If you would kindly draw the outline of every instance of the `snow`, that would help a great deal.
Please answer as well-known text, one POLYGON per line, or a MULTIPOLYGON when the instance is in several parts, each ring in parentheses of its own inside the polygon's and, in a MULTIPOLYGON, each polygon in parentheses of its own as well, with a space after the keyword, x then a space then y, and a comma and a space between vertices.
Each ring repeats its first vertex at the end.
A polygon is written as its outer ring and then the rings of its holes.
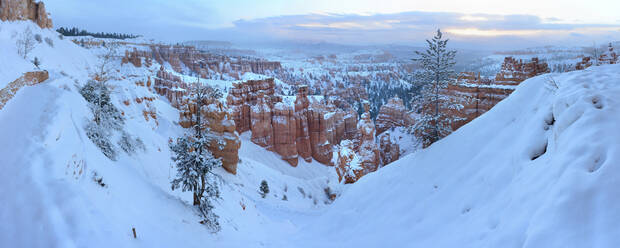
MULTIPOLYGON (((241 135, 242 144, 237 175, 228 174, 222 168, 216 171, 222 178, 222 199, 216 202, 215 212, 221 217, 222 232, 214 234, 198 223, 199 218, 191 205, 191 194, 171 190, 170 181, 174 173, 167 140, 184 134, 177 122, 180 113, 148 88, 137 86, 132 80, 145 80, 159 65, 148 68, 131 68, 114 63, 128 79, 111 80, 113 102, 126 115, 125 131, 143 140, 146 150, 133 155, 120 152, 118 161, 111 161, 85 136, 84 127, 92 115, 78 89, 88 80, 89 68, 97 63, 96 51, 83 49, 66 39, 61 41, 55 32, 41 29, 27 22, 2 22, 0 26, 0 51, 7 59, 0 60, 0 82, 10 82, 32 68, 29 62, 16 56, 12 32, 30 26, 34 32, 54 39, 54 47, 39 43, 31 55, 41 57, 43 69, 50 71, 50 79, 41 84, 21 89, 0 112, 0 224, 0 247, 253 247, 614 247, 620 240, 620 229, 616 222, 620 217, 619 147, 620 133, 615 131, 620 120, 620 65, 592 67, 584 71, 550 75, 558 82, 559 90, 547 85, 547 75, 526 80, 508 97, 491 110, 429 148, 415 152, 407 150, 410 154, 351 185, 338 184, 335 168, 300 159, 298 167, 292 167, 278 155, 252 143, 248 132, 241 135), (269 182, 270 192, 264 200, 257 191, 262 180, 269 182), (122 101, 155 96, 155 101, 139 104, 133 101, 127 106, 122 101), (148 109, 156 112, 157 120, 146 120, 141 112, 148 109), (340 196, 332 204, 325 193, 327 187, 340 196), (136 229, 138 239, 133 239, 132 228, 136 229)), ((392 138, 407 139, 404 130, 391 130, 392 138)), ((412 141, 400 143, 401 148, 414 147, 412 141)), ((294 97, 288 97, 288 107, 294 102, 294 97)))

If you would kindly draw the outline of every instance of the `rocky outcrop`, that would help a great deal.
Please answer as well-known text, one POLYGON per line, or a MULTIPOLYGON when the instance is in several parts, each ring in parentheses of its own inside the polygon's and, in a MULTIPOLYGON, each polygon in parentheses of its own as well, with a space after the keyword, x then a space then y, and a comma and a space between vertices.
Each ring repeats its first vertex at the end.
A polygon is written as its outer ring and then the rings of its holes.
POLYGON ((602 53, 599 58, 598 61, 600 65, 607 64, 614 64, 618 63, 619 59, 619 56, 614 50, 612 43, 609 43, 607 50, 602 53))
POLYGON ((4 88, 0 90, 0 110, 2 110, 8 101, 13 98, 18 91, 22 88, 26 86, 32 86, 43 82, 49 78, 49 73, 46 71, 35 71, 31 72, 26 72, 19 78, 10 83, 4 88))
POLYGON ((273 150, 273 138, 274 132, 272 124, 272 111, 270 107, 266 102, 264 96, 261 92, 258 97, 256 103, 251 108, 250 114, 252 134, 251 137, 252 142, 268 149, 269 150, 273 150))
POLYGON ((406 127, 412 125, 413 121, 406 108, 402 100, 396 96, 396 97, 390 99, 387 104, 382 105, 376 119, 376 124, 377 134, 380 134, 390 129, 397 127, 406 127))
POLYGON ((343 140, 340 144, 334 155, 332 162, 336 168, 336 171, 339 177, 339 181, 348 184, 354 183, 366 174, 366 172, 362 166, 361 168, 360 161, 358 155, 355 151, 355 145, 354 141, 348 140, 343 140))
POLYGON ((280 155, 283 159, 293 166, 297 166, 298 162, 298 156, 296 139, 297 131, 297 121, 295 116, 294 107, 282 103, 275 103, 272 114, 272 118, 274 145, 274 151, 280 155))
POLYGON ((242 133, 251 130, 251 118, 250 114, 252 106, 257 105, 259 97, 262 98, 263 103, 267 105, 268 108, 272 108, 274 103, 278 101, 278 97, 274 96, 275 92, 275 85, 273 77, 268 79, 260 80, 250 80, 243 82, 234 83, 227 97, 227 104, 231 110, 233 120, 235 121, 237 132, 242 133))
POLYGON ((547 63, 542 62, 537 58, 532 58, 530 62, 525 62, 522 60, 517 60, 512 57, 506 57, 502 65, 500 72, 496 75, 494 84, 501 85, 517 85, 529 78, 537 76, 541 74, 547 73, 551 72, 547 64, 547 63))
POLYGON ((169 101, 172 106, 178 109, 183 105, 186 104, 185 100, 189 87, 186 83, 181 80, 181 78, 171 73, 166 71, 162 66, 154 78, 154 85, 153 87, 158 94, 166 97, 169 101))
POLYGON ((296 125, 297 129, 296 134, 297 151, 300 157, 304 159, 305 161, 310 162, 312 161, 312 150, 310 140, 308 118, 308 111, 309 103, 308 94, 308 90, 307 86, 301 86, 297 95, 296 100, 294 104, 295 108, 295 113, 296 125))
POLYGON ((379 136, 379 144, 381 159, 381 164, 386 165, 392 163, 400 158, 400 147, 398 143, 392 139, 389 131, 379 136))
POLYGON ((207 111, 205 111, 205 120, 210 131, 209 135, 212 137, 208 148, 216 158, 221 158, 224 169, 232 174, 236 174, 237 166, 239 161, 238 150, 240 149, 241 143, 240 139, 236 133, 234 121, 232 121, 227 110, 223 106, 221 102, 215 102, 206 107, 207 111))
POLYGON ((538 58, 532 58, 530 62, 524 62, 521 60, 517 60, 512 57, 506 57, 502 65, 500 72, 496 76, 494 84, 501 85, 510 85, 515 86, 519 84, 529 78, 542 74, 551 72, 550 70, 547 64, 548 63, 540 62, 538 58))
POLYGON ((360 156, 360 163, 361 165, 367 173, 376 171, 380 163, 380 152, 376 142, 375 141, 376 131, 374 123, 370 117, 369 108, 369 102, 364 103, 365 113, 362 115, 358 124, 358 128, 360 136, 359 140, 360 144, 359 146, 358 153, 360 156))
POLYGON ((136 48, 133 48, 133 51, 126 50, 125 53, 124 57, 121 60, 121 65, 125 64, 130 63, 136 67, 141 67, 142 65, 142 58, 141 58, 139 53, 136 48))
POLYGON ((593 65, 592 58, 588 56, 586 56, 582 58, 582 61, 578 62, 575 67, 575 70, 583 70, 593 65))
POLYGON ((464 72, 459 75, 456 84, 451 85, 443 91, 443 94, 449 95, 454 102, 463 106, 461 110, 441 110, 450 115, 460 117, 464 120, 452 122, 452 130, 456 130, 489 110, 502 100, 509 96, 520 83, 530 78, 549 72, 549 68, 547 64, 534 58, 529 62, 524 62, 510 57, 506 57, 500 71, 494 79, 490 79, 482 78, 479 73, 469 72, 464 72))
POLYGON ((52 21, 49 17, 49 15, 46 11, 44 2, 36 2, 33 0, 0 0, 0 20, 5 21, 12 21, 29 20, 35 22, 39 27, 44 28, 52 28, 53 26, 52 21))

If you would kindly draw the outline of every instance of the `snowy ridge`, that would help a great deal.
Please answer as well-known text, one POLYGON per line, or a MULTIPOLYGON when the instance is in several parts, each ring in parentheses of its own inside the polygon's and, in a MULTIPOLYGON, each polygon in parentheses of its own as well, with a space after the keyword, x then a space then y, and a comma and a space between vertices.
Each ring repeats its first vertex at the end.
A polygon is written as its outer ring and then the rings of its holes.
POLYGON ((618 176, 619 167, 620 133, 614 131, 620 121, 620 65, 595 67, 584 71, 553 75, 561 87, 557 90, 548 86, 545 77, 536 77, 522 83, 514 93, 491 110, 428 149, 408 156, 364 178, 343 193, 341 198, 330 209, 307 229, 320 232, 302 232, 298 240, 310 239, 310 235, 324 238, 328 247, 394 247, 406 244, 411 247, 613 247, 620 239, 620 229, 615 221, 620 217, 618 195, 620 191, 618 176))

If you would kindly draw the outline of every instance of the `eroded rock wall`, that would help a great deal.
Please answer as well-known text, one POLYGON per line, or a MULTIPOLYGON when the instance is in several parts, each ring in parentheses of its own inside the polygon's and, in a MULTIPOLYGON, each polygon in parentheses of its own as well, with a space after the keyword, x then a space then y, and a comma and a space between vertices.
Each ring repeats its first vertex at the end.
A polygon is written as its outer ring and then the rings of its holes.
POLYGON ((52 20, 49 18, 49 14, 46 11, 44 2, 37 2, 33 0, 0 0, 0 21, 10 21, 29 20, 34 22, 42 28, 53 28, 52 20))

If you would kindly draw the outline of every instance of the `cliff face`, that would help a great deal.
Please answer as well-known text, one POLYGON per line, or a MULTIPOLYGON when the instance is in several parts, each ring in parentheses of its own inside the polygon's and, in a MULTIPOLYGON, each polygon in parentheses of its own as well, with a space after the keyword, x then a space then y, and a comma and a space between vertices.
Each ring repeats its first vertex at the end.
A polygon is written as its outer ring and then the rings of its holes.
POLYGON ((377 134, 380 134, 392 128, 399 127, 405 127, 409 126, 413 124, 413 120, 409 114, 402 100, 396 96, 396 97, 389 99, 387 104, 382 105, 377 116, 376 120, 376 124, 377 134))
POLYGON ((506 57, 502 65, 500 72, 496 76, 494 84, 503 85, 517 85, 529 78, 542 74, 551 72, 550 70, 547 64, 548 63, 540 62, 538 58, 534 58, 529 62, 525 62, 521 60, 517 60, 512 57, 506 57))
POLYGON ((30 20, 34 22, 42 28, 53 28, 52 20, 48 17, 48 13, 46 12, 44 2, 36 2, 33 0, 0 0, 0 20, 7 21, 30 20))
MULTIPOLYGON (((154 61, 160 64, 169 63, 174 71, 179 73, 200 75, 203 78, 217 78, 223 75, 238 79, 244 74, 248 72, 259 74, 264 74, 282 69, 280 62, 262 60, 243 57, 234 57, 222 55, 212 54, 198 50, 194 46, 177 45, 147 44, 127 42, 119 42, 120 44, 138 46, 131 51, 127 51, 123 59, 122 63, 130 63, 137 67, 142 67, 141 61, 143 58, 148 67, 154 61)), ((90 44, 100 46, 102 44, 90 44)))
POLYGON ((452 110, 445 110, 451 115, 466 118, 462 121, 454 122, 451 129, 456 130, 489 110, 502 100, 509 96, 519 84, 527 79, 549 72, 549 68, 547 64, 538 60, 538 58, 533 58, 530 62, 515 59, 511 57, 506 57, 500 71, 494 79, 489 79, 481 78, 479 73, 469 72, 463 72, 458 76, 457 83, 448 87, 443 93, 449 95, 457 103, 462 105, 464 108, 458 111, 452 110))

